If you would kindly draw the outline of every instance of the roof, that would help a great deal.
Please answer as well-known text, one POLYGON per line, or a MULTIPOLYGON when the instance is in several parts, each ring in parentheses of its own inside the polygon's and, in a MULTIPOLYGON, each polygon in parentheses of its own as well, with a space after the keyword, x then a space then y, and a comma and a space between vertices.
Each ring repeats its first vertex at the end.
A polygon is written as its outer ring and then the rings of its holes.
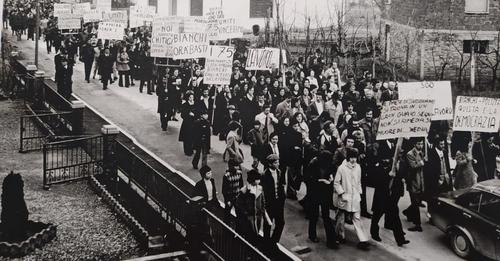
POLYGON ((472 188, 483 191, 491 193, 496 195, 500 197, 500 179, 492 179, 486 181, 480 182, 474 185, 472 188))

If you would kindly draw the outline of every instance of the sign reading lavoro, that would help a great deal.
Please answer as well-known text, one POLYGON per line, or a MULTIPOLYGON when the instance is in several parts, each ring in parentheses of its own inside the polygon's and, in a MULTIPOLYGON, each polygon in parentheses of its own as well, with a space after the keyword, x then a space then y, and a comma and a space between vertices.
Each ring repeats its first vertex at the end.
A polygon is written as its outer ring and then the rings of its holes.
POLYGON ((271 70, 279 66, 280 52, 279 48, 263 48, 261 49, 249 49, 246 64, 246 70, 271 70))
POLYGON ((392 101, 388 101, 384 103, 380 118, 376 139, 381 140, 404 137, 426 137, 430 127, 433 112, 434 100, 394 100, 392 101))
POLYGON ((453 107, 452 100, 451 81, 424 81, 422 82, 402 82, 398 83, 398 92, 400 100, 413 99, 422 99, 435 100, 433 112, 432 120, 449 120, 453 118, 453 107))
POLYGON ((229 84, 231 79, 233 58, 235 51, 235 47, 225 46, 210 46, 206 55, 206 61, 204 77, 204 84, 218 84, 222 85, 229 84))
POLYGON ((453 123, 453 131, 465 131, 488 132, 498 132, 500 128, 500 99, 498 98, 477 97, 465 96, 459 96, 456 98, 455 113, 453 123))

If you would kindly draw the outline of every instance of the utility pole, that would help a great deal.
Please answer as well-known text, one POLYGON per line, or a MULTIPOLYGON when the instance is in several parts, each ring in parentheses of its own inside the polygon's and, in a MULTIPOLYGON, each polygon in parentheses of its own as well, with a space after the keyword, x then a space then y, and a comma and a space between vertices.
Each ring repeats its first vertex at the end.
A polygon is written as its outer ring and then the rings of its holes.
POLYGON ((35 45, 35 64, 37 67, 38 68, 39 47, 40 26, 40 11, 39 0, 36 0, 36 26, 35 45))

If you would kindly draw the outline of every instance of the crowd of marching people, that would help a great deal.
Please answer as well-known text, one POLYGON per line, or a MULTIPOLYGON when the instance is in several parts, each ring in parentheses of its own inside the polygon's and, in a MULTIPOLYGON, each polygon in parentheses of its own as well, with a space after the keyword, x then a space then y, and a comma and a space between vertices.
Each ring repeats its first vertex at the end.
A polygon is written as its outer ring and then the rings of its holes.
MULTIPOLYGON (((400 211, 414 225, 407 230, 414 232, 422 232, 421 207, 433 208, 438 193, 472 186, 476 182, 499 177, 498 158, 500 151, 498 133, 451 132, 448 121, 433 121, 428 137, 396 140, 376 140, 378 121, 383 102, 398 99, 397 83, 392 81, 379 81, 368 71, 360 78, 341 71, 336 63, 325 63, 325 56, 318 50, 306 59, 300 58, 283 66, 280 70, 264 71, 246 71, 244 60, 235 59, 230 84, 219 86, 203 84, 204 59, 184 60, 173 66, 156 66, 154 58, 150 56, 150 28, 138 28, 127 31, 123 41, 102 41, 95 36, 99 26, 92 23, 86 24, 78 34, 63 35, 57 30, 54 17, 45 15, 42 30, 49 54, 55 48, 56 80, 59 92, 68 98, 71 94, 73 67, 78 60, 84 63, 86 82, 99 78, 104 90, 117 81, 119 87, 128 88, 139 84, 138 92, 157 95, 161 129, 168 132, 168 122, 182 120, 179 137, 185 155, 192 156, 192 166, 200 172, 202 179, 195 187, 197 193, 205 199, 207 206, 218 206, 215 183, 207 159, 211 146, 210 141, 213 134, 226 143, 223 159, 228 165, 222 188, 227 218, 234 207, 237 217, 236 228, 252 242, 259 242, 261 229, 266 239, 278 243, 285 225, 284 210, 285 200, 298 200, 304 208, 309 223, 308 234, 311 242, 319 242, 316 225, 319 217, 323 219, 327 246, 334 249, 346 241, 344 225, 353 223, 361 249, 369 249, 369 238, 380 242, 379 221, 385 215, 384 227, 393 231, 395 240, 400 247, 408 243, 400 218, 400 211), (398 202, 405 194, 405 186, 411 200, 410 208, 398 210, 398 202), (367 204, 366 186, 374 187, 375 191, 371 209, 367 204), (241 165, 248 156, 252 159, 252 168, 245 171, 241 165), (361 217, 372 218, 369 230, 363 227, 361 217), (251 155, 244 155, 242 148, 245 144, 251 148, 251 155), (307 187, 305 197, 298 192, 303 184, 307 187), (456 166, 451 170, 449 159, 456 161, 456 166), (247 172, 247 182, 243 182, 243 171, 247 172), (330 215, 331 208, 337 211, 335 216, 330 215)), ((22 16, 24 8, 11 8, 4 17, 4 28, 7 18, 13 31, 21 35, 26 28, 29 40, 30 29, 18 24, 30 15, 22 16)))

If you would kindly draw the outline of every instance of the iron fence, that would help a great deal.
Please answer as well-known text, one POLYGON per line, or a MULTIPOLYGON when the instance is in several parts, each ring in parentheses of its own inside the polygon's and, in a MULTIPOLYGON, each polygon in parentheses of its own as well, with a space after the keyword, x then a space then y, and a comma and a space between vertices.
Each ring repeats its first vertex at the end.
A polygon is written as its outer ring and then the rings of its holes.
POLYGON ((103 170, 102 166, 103 162, 103 136, 93 136, 91 137, 81 138, 55 142, 47 143, 43 145, 43 183, 44 187, 54 184, 86 178, 91 175, 102 174, 103 170))
POLYGON ((42 149, 43 145, 49 141, 57 139, 57 136, 64 136, 67 132, 67 128, 61 118, 70 114, 69 112, 36 114, 37 113, 31 110, 29 111, 34 115, 25 115, 20 117, 20 146, 19 151, 23 153, 30 151, 38 150, 42 149))
POLYGON ((205 232, 209 235, 202 243, 212 254, 217 256, 220 260, 249 261, 267 261, 271 260, 260 251, 248 242, 241 236, 211 212, 204 208, 202 210, 202 214, 206 221, 208 226, 208 231, 205 232))

